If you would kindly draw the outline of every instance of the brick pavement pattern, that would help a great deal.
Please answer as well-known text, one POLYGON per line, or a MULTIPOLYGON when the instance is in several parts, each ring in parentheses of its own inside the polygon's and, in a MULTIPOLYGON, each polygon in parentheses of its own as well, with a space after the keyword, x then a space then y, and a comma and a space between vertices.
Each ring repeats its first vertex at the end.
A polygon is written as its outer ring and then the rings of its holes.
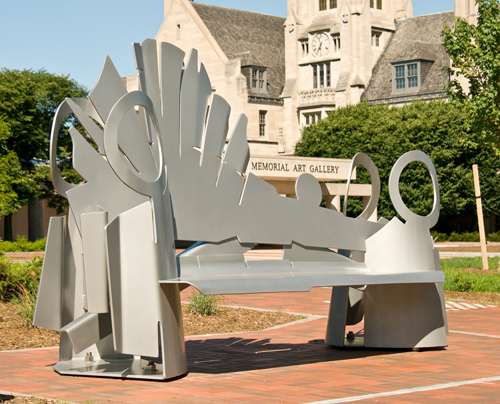
MULTIPOLYGON (((0 392, 32 395, 72 402, 91 400, 98 403, 111 402, 127 403, 148 402, 191 403, 322 403, 352 402, 364 397, 360 402, 395 403, 442 403, 498 402, 500 394, 500 307, 477 310, 460 310, 448 312, 449 328, 449 347, 441 350, 409 351, 362 349, 338 349, 325 345, 324 336, 330 289, 316 288, 309 292, 228 296, 228 304, 286 311, 316 314, 317 316, 282 327, 255 332, 186 337, 186 345, 189 373, 186 377, 167 382, 158 382, 60 376, 51 368, 58 360, 58 348, 0 352, 0 392)), ((348 329, 362 335, 363 323, 348 329)))

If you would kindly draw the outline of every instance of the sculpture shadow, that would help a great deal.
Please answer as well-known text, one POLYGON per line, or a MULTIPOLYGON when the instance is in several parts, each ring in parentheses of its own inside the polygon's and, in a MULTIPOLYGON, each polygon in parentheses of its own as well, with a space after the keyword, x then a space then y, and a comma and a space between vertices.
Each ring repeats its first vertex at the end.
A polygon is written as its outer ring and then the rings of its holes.
POLYGON ((306 343, 272 343, 270 339, 261 339, 232 337, 226 338, 186 340, 186 350, 189 373, 221 374, 257 370, 277 368, 326 362, 330 362, 394 354, 403 350, 387 350, 364 348, 338 348, 327 345, 323 339, 310 340, 306 343))

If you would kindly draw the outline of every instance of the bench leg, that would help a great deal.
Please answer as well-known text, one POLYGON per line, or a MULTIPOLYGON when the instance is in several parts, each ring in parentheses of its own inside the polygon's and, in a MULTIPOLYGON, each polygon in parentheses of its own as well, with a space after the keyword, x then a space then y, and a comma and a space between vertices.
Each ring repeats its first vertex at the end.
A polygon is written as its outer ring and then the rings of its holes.
POLYGON ((161 331, 163 374, 164 379, 176 377, 187 373, 187 362, 186 357, 184 336, 182 312, 180 297, 179 285, 175 284, 160 284, 165 297, 163 312, 163 321, 160 327, 161 331))
POLYGON ((346 325, 355 325, 362 321, 364 313, 364 292, 355 287, 333 287, 325 341, 329 345, 343 347, 344 343, 346 325))
POLYGON ((348 295, 349 287, 333 287, 330 305, 327 327, 325 341, 326 344, 343 348, 345 335, 348 300, 348 295))
POLYGON ((434 348, 447 346, 447 324, 442 285, 433 284, 409 284, 375 285, 366 286, 365 295, 365 336, 364 343, 365 347, 378 348, 434 348))

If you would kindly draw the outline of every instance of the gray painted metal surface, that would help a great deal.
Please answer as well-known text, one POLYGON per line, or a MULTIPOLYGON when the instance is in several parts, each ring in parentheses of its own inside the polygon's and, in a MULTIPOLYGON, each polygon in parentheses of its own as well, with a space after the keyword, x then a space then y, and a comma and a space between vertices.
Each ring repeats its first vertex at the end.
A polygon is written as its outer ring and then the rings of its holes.
POLYGON ((394 205, 406 222, 381 219, 376 223, 365 220, 375 211, 380 192, 380 179, 373 161, 362 152, 353 158, 351 171, 359 164, 365 166, 371 175, 373 192, 365 211, 356 219, 321 207, 321 186, 311 174, 302 174, 295 183, 297 200, 278 195, 275 188, 246 171, 250 155, 246 135, 247 118, 241 114, 234 128, 229 128, 230 105, 213 91, 207 74, 194 49, 188 57, 174 45, 148 40, 133 46, 141 91, 127 92, 110 59, 106 58, 98 83, 87 100, 67 99, 56 112, 51 140, 51 170, 55 189, 70 201, 69 219, 51 218, 34 324, 61 331, 60 361, 54 369, 62 374, 167 380, 187 373, 179 290, 191 285, 206 294, 225 294, 294 291, 307 291, 316 286, 333 286, 326 340, 331 345, 345 346, 345 324, 356 324, 364 317, 367 325, 365 346, 391 348, 446 346, 446 319, 441 285, 444 279, 429 231, 439 215, 439 189, 434 167, 427 155, 416 151, 405 154, 396 162, 388 184, 394 205), (401 172, 411 161, 421 161, 428 167, 434 186, 434 210, 424 219, 410 212, 400 198, 398 187, 401 172), (73 142, 74 167, 86 181, 81 184, 68 184, 60 174, 56 162, 59 127, 69 113, 74 114, 96 146, 97 150, 73 127, 69 132, 73 142), (246 261, 243 254, 256 244, 283 244, 283 256, 281 261, 246 261), (176 258, 174 240, 195 240, 199 242, 176 258))

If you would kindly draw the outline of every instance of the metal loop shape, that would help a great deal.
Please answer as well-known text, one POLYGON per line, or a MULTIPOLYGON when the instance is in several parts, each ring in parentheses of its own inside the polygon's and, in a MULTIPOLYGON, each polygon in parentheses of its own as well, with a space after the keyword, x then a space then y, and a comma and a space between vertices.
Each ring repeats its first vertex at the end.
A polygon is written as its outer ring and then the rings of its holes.
POLYGON ((122 181, 131 188, 142 194, 151 196, 151 185, 159 180, 165 172, 163 165, 163 157, 160 145, 160 137, 157 117, 152 100, 144 93, 140 91, 135 91, 126 94, 119 99, 112 109, 107 120, 104 132, 104 146, 106 155, 113 170, 122 181), (153 157, 157 166, 153 171, 156 171, 155 178, 148 178, 147 174, 132 171, 125 161, 124 156, 118 144, 118 132, 120 124, 127 112, 136 106, 141 106, 145 108, 152 120, 156 136, 155 136, 151 145, 153 157))
POLYGON ((438 221, 440 209, 440 198, 439 187, 436 169, 431 160, 423 151, 415 150, 406 153, 397 160, 391 171, 389 182, 389 191, 391 200, 398 214, 408 222, 419 222, 427 228, 432 228, 438 221), (433 183, 434 197, 433 208, 429 215, 425 216, 421 216, 414 213, 406 206, 401 197, 399 190, 399 185, 401 173, 408 164, 415 161, 419 161, 425 165, 429 172, 433 183))
POLYGON ((358 165, 362 165, 368 172, 370 176, 372 186, 372 190, 369 202, 364 210, 357 218, 363 220, 368 220, 375 211, 377 207, 380 195, 380 178, 378 170, 372 159, 366 154, 361 152, 356 154, 353 158, 350 166, 343 207, 343 214, 346 215, 347 204, 349 189, 351 181, 351 177, 355 167, 358 165))
MULTIPOLYGON (((50 143, 50 166, 52 181, 55 188, 60 195, 67 198, 67 192, 80 184, 72 184, 64 180, 58 169, 57 157, 59 130, 66 117, 73 112, 68 104, 68 103, 65 99, 59 106, 56 112, 51 130, 50 143)), ((87 115, 101 124, 103 124, 101 119, 90 101, 76 98, 68 98, 77 104, 87 115)))

